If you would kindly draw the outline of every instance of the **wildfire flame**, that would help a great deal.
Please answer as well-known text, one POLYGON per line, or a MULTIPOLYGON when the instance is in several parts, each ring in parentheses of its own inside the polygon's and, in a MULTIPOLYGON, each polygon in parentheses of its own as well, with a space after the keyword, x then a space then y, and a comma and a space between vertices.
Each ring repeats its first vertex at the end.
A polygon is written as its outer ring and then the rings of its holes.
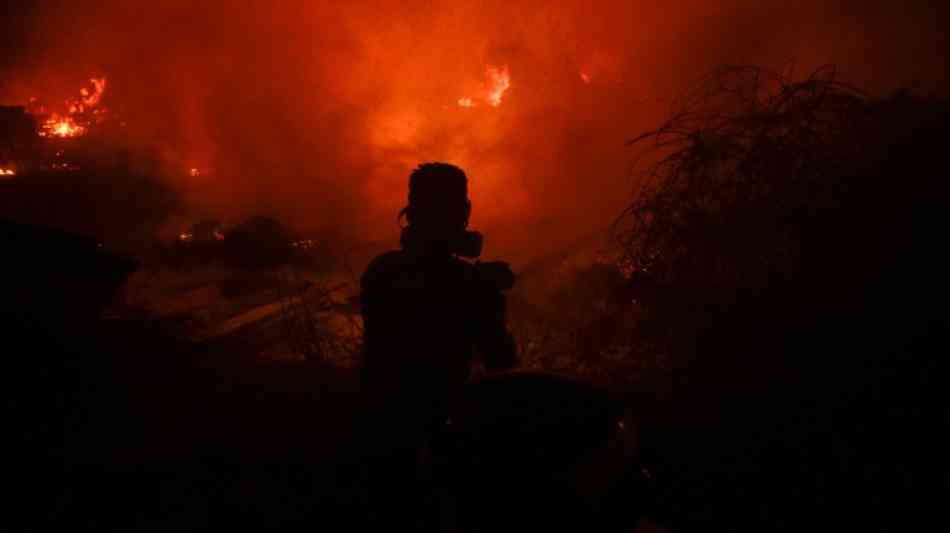
POLYGON ((16 172, 12 169, 2 168, 0 168, 0 176, 15 176, 16 172))
MULTIPOLYGON (((486 78, 485 89, 481 97, 489 106, 497 107, 501 105, 505 93, 511 86, 510 74, 507 65, 498 67, 489 64, 486 68, 486 78)), ((468 97, 462 97, 457 100, 458 107, 469 108, 476 107, 475 99, 468 97)))
POLYGON ((507 66, 497 67, 489 65, 486 71, 488 82, 488 91, 487 100, 490 105, 497 107, 501 104, 504 94, 510 87, 510 76, 507 66))
POLYGON ((86 128, 77 124, 74 118, 70 116, 62 117, 54 113, 43 125, 40 135, 46 137, 73 138, 85 134, 86 128))
MULTIPOLYGON (((51 114, 47 120, 42 124, 39 135, 43 137, 74 138, 84 135, 97 116, 105 111, 98 107, 107 88, 107 78, 91 78, 92 89, 84 87, 80 89, 80 96, 66 101, 67 114, 63 115, 56 113, 51 114)), ((31 104, 35 105, 36 100, 31 98, 31 104)))
POLYGON ((103 77, 104 78, 95 78, 89 79, 93 86, 93 91, 91 92, 86 88, 82 88, 80 92, 82 97, 82 104, 88 107, 96 107, 100 102, 105 92, 107 85, 107 79, 103 77))

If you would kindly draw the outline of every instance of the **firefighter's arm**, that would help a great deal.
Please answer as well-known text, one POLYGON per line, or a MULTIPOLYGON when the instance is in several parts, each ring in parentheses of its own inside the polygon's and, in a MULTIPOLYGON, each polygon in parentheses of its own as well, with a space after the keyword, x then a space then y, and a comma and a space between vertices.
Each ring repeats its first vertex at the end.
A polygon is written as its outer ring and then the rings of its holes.
POLYGON ((508 329, 506 319, 506 304, 504 295, 499 291, 494 291, 487 296, 483 307, 476 336, 476 346, 487 370, 492 371, 500 371, 515 367, 517 363, 517 347, 514 337, 508 329))

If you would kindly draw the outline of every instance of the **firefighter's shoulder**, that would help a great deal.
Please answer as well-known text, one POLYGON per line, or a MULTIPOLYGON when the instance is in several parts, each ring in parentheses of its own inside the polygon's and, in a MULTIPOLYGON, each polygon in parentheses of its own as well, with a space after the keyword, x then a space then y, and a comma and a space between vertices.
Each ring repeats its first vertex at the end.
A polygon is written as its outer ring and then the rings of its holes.
POLYGON ((401 273, 405 271, 408 265, 408 261, 405 253, 400 250, 394 250, 383 253, 372 260, 361 278, 361 285, 364 289, 382 284, 390 285, 394 277, 399 277, 401 273))

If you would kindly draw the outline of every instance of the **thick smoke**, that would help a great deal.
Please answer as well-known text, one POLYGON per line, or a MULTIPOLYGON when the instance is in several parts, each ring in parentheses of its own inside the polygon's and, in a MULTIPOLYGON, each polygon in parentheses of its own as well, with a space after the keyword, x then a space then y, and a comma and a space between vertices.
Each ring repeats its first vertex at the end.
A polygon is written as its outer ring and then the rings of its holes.
POLYGON ((628 170, 632 157, 623 142, 657 123, 669 110, 672 97, 715 65, 751 63, 806 74, 821 64, 838 64, 840 76, 876 91, 917 84, 926 92, 946 90, 942 8, 864 1, 708 1, 632 2, 467 0, 455 2, 309 2, 164 0, 151 2, 92 0, 39 2, 5 11, 0 99, 11 104, 35 95, 52 102, 67 97, 94 74, 110 77, 109 105, 122 110, 130 139, 159 151, 171 181, 183 192, 194 212, 234 219, 254 213, 276 213, 301 230, 333 228, 354 238, 396 240, 396 213, 405 199, 406 175, 421 160, 447 160, 463 166, 470 174, 475 210, 473 224, 489 232, 489 252, 521 261, 603 231, 629 198, 633 186, 628 170), (508 67, 512 85, 497 108, 479 100, 471 109, 457 103, 484 90, 488 65, 508 67), (177 170, 193 167, 205 170, 197 178, 177 170))

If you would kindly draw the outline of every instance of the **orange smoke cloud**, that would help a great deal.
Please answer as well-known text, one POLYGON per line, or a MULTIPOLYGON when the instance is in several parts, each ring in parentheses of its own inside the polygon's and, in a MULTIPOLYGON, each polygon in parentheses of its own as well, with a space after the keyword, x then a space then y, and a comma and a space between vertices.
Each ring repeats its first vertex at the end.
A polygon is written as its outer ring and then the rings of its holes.
MULTIPOLYGON (((355 237, 396 241, 396 213, 405 201, 407 173, 420 161, 443 160, 462 165, 471 177, 475 224, 488 233, 487 251, 525 258, 602 231, 619 212, 634 187, 628 171, 631 157, 623 142, 657 123, 670 109, 672 96, 719 63, 755 63, 781 70, 792 64, 802 74, 823 63, 838 63, 842 76, 872 88, 894 87, 918 81, 945 88, 942 63, 921 53, 935 48, 943 33, 933 16, 910 18, 908 5, 873 8, 879 16, 863 19, 869 3, 850 0, 833 5, 813 0, 789 6, 779 2, 674 0, 665 3, 574 0, 520 3, 465 0, 439 7, 427 2, 248 2, 237 10, 226 0, 139 2, 90 0, 79 3, 57 1, 36 9, 32 32, 43 38, 23 43, 23 66, 6 67, 1 97, 16 102, 33 95, 69 94, 94 71, 109 75, 109 106, 122 106, 129 138, 160 153, 169 168, 169 177, 197 211, 235 218, 264 211, 281 215, 302 229, 337 227, 355 237)), ((81 96, 84 106, 97 105, 102 93, 96 84, 81 96)))

